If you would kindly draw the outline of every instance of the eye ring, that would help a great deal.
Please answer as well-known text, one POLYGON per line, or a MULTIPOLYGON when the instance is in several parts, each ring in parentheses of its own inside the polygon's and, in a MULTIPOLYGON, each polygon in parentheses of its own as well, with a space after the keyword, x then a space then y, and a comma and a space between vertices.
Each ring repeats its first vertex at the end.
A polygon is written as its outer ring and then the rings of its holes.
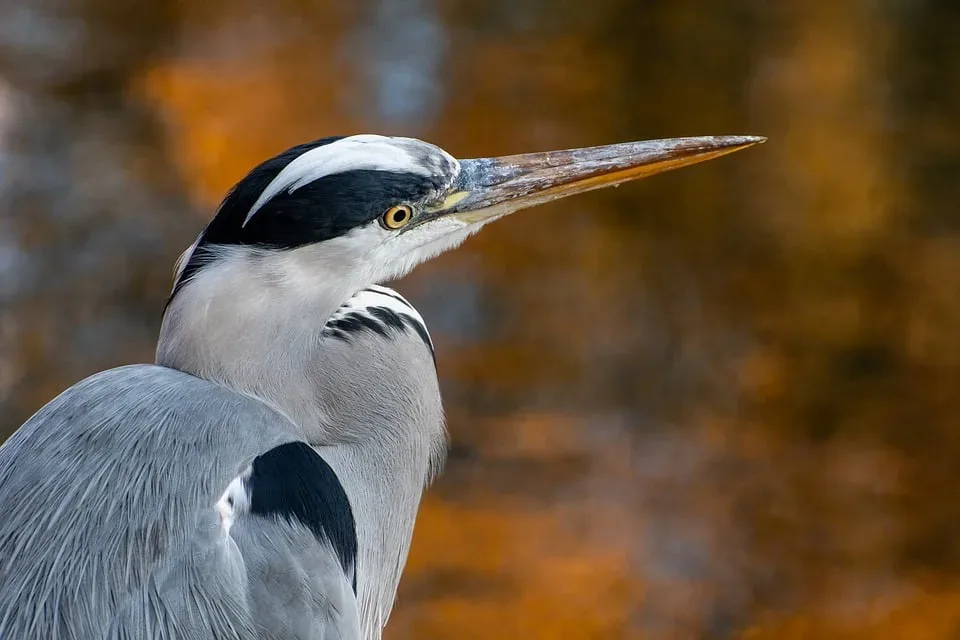
POLYGON ((380 218, 381 225, 388 230, 397 230, 407 225, 413 218, 413 209, 408 205, 395 205, 386 211, 380 218))

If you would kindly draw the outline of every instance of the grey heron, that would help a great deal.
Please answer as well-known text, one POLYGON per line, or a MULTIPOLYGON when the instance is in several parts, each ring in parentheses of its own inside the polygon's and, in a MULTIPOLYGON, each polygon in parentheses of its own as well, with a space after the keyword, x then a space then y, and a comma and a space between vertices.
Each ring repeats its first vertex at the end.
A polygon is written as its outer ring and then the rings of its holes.
POLYGON ((379 638, 392 608, 423 491, 445 459, 446 432, 431 339, 421 315, 398 293, 378 285, 463 242, 487 223, 520 209, 717 157, 764 141, 746 136, 683 138, 461 161, 434 145, 408 138, 357 135, 322 139, 286 151, 255 168, 226 195, 212 220, 178 262, 172 294, 164 313, 154 364, 130 365, 95 374, 71 387, 43 407, 0 447, 0 637, 87 640, 94 638, 379 638))

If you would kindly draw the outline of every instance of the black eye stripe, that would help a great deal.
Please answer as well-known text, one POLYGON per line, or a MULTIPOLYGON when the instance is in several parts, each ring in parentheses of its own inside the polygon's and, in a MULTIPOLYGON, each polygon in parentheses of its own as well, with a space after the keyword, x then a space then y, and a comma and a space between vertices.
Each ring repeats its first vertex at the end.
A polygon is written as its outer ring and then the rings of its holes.
MULTIPOLYGON (((219 246, 241 245, 271 250, 293 249, 339 237, 379 219, 381 225, 386 226, 383 215, 391 207, 400 203, 420 203, 436 198, 454 178, 459 169, 457 161, 429 144, 412 141, 395 141, 411 158, 418 169, 410 172, 363 169, 350 170, 323 176, 292 191, 288 188, 283 189, 261 204, 260 197, 285 168, 309 151, 342 140, 343 135, 321 139, 294 147, 262 163, 249 172, 226 196, 213 219, 202 233, 179 275, 169 301, 218 254, 210 249, 219 246), (247 219, 255 204, 259 204, 253 216, 247 219)), ((412 209, 393 222, 394 227, 400 229, 415 218, 416 210, 412 209)))
POLYGON ((247 223, 243 225, 249 205, 258 196, 250 190, 242 189, 231 194, 205 232, 200 244, 243 244, 285 249, 311 244, 343 235, 352 229, 373 221, 398 203, 418 201, 435 193, 442 185, 442 180, 413 173, 402 173, 371 170, 353 170, 320 178, 291 192, 283 191, 266 203, 247 223))
MULTIPOLYGON (((440 191, 452 176, 442 173, 430 176, 422 174, 372 170, 352 170, 322 177, 293 191, 283 190, 261 206, 248 222, 247 215, 262 193, 284 168, 307 151, 337 141, 343 137, 331 137, 295 147, 263 163, 254 169, 229 192, 213 220, 209 223, 175 285, 171 300, 185 283, 203 268, 210 253, 203 248, 218 245, 244 245, 277 250, 292 249, 342 236, 355 228, 371 223, 397 203, 422 201, 440 191)), ((455 163, 433 163, 448 173, 456 170, 455 163)), ((402 225, 406 220, 401 218, 396 224, 402 225)), ((412 219, 412 211, 407 214, 412 219)))

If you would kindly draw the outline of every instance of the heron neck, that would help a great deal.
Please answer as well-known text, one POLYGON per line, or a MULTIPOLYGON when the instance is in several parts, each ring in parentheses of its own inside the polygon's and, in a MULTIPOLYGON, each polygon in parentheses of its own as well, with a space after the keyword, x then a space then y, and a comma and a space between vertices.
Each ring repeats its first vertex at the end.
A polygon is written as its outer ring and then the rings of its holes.
POLYGON ((357 528, 358 554, 356 564, 358 605, 364 640, 378 640, 389 615, 410 546, 416 515, 425 486, 442 460, 446 442, 438 381, 431 351, 417 335, 395 336, 390 342, 375 333, 361 333, 348 342, 323 338, 324 323, 357 288, 343 278, 303 277, 294 272, 280 276, 276 265, 246 261, 220 269, 208 267, 178 292, 167 309, 158 346, 157 361, 262 400, 287 416, 334 470, 349 499, 357 528))
POLYGON ((270 384, 263 373, 276 382, 300 370, 300 366, 311 353, 326 320, 357 287, 339 274, 319 273, 299 259, 296 252, 267 254, 226 250, 216 261, 206 266, 187 284, 179 289, 166 309, 158 341, 156 362, 197 376, 246 394, 260 396, 264 386, 270 384))

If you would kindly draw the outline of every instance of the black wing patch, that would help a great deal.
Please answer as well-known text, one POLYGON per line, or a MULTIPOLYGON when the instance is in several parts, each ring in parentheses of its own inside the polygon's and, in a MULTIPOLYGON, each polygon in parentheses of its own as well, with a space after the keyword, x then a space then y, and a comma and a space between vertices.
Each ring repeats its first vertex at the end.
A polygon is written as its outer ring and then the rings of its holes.
POLYGON ((356 593, 356 576, 357 538, 355 521, 347 495, 333 470, 315 450, 304 442, 292 442, 274 448, 255 459, 246 485, 250 495, 250 512, 263 516, 283 517, 289 521, 297 521, 309 528, 320 541, 330 541, 346 575, 353 574, 352 586, 356 593))

